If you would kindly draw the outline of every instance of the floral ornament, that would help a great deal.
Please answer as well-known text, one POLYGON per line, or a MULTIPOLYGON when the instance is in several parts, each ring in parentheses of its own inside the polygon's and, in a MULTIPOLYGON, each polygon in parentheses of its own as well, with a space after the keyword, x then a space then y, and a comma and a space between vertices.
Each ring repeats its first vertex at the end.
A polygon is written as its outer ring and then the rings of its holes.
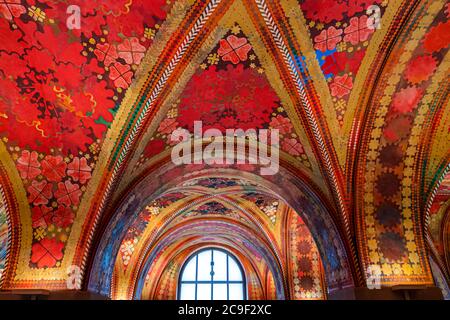
POLYGON ((344 37, 344 41, 350 42, 353 46, 361 42, 368 40, 369 36, 373 33, 375 29, 369 29, 367 25, 370 25, 370 21, 366 15, 359 17, 354 17, 350 19, 349 26, 344 29, 345 36, 344 37))
POLYGON ((123 58, 127 64, 134 64, 139 65, 141 61, 145 54, 146 48, 140 44, 137 38, 134 37, 130 39, 125 39, 123 43, 122 43, 117 46, 118 52, 119 57, 123 58))
POLYGON ((336 97, 341 98, 347 95, 351 92, 351 90, 353 87, 353 78, 348 75, 349 74, 345 74, 341 76, 336 76, 333 82, 330 86, 332 96, 336 97))
POLYGON ((414 110, 419 102, 422 96, 422 90, 415 87, 409 87, 402 89, 398 92, 395 95, 392 102, 392 106, 395 111, 402 113, 408 113, 414 110))
POLYGON ((270 126, 275 129, 278 129, 281 134, 287 134, 291 132, 293 126, 289 118, 287 118, 281 115, 277 115, 276 117, 273 117, 271 123, 270 121, 270 126))
POLYGON ((303 147, 296 139, 292 138, 287 138, 282 141, 282 150, 293 156, 300 156, 304 151, 303 147))
POLYGON ((31 152, 27 150, 23 150, 20 158, 18 158, 17 163, 17 168, 19 171, 22 179, 32 179, 39 175, 41 172, 40 166, 41 166, 38 160, 38 153, 34 151, 32 152, 31 152))
POLYGON ((177 127, 178 126, 178 122, 174 119, 168 118, 161 122, 157 131, 163 134, 169 134, 174 131, 177 127))
POLYGON ((218 50, 218 54, 222 57, 223 61, 229 61, 233 63, 233 64, 237 64, 241 61, 246 61, 248 52, 252 49, 251 45, 249 44, 247 39, 243 37, 239 38, 234 35, 230 35, 225 39, 220 39, 220 46, 218 50))
POLYGON ((53 209, 44 205, 40 205, 42 206, 36 206, 31 209, 32 213, 32 227, 34 228, 43 227, 41 228, 46 228, 52 223, 53 217, 53 209))
POLYGON ((131 256, 134 251, 134 244, 137 243, 137 239, 132 239, 134 240, 128 240, 123 243, 120 249, 120 250, 122 254, 122 260, 124 265, 127 266, 129 263, 131 256))
POLYGON ((21 4, 21 0, 3 0, 1 1, 0 2, 0 14, 1 14, 8 20, 12 20, 14 16, 16 18, 23 14, 27 12, 25 7, 21 4))
POLYGON ((115 86, 118 87, 125 89, 130 85, 132 80, 133 74, 129 65, 124 65, 116 61, 110 69, 109 78, 113 81, 115 86))
POLYGON ((32 247, 31 262, 37 264, 38 268, 50 267, 54 267, 58 261, 63 258, 63 253, 62 251, 64 247, 64 243, 54 238, 52 239, 44 238, 40 242, 34 243, 32 247))
POLYGON ((78 205, 80 200, 79 200, 82 193, 77 184, 73 184, 69 181, 65 181, 64 183, 62 182, 58 183, 58 188, 55 192, 55 197, 57 198, 57 202, 66 206, 74 205, 78 205))
POLYGON ((103 62, 105 66, 108 66, 115 62, 116 60, 119 56, 118 54, 115 46, 108 43, 103 44, 99 43, 97 43, 96 48, 94 51, 94 53, 97 57, 99 61, 103 62))
POLYGON ((337 29, 333 26, 332 26, 327 29, 322 31, 319 35, 314 38, 315 43, 314 48, 323 52, 335 49, 336 45, 342 40, 342 36, 343 30, 341 29, 337 29))
POLYGON ((39 182, 35 180, 33 180, 31 184, 27 189, 29 194, 28 199, 29 202, 34 204, 35 206, 47 204, 49 200, 52 196, 53 195, 52 190, 52 185, 50 184, 45 180, 39 182))
POLYGON ((413 84, 418 84, 429 79, 429 78, 434 72, 436 70, 437 64, 436 60, 430 55, 426 55, 417 57, 409 63, 405 71, 405 76, 408 81, 413 84))
POLYGON ((62 156, 53 156, 49 155, 44 158, 45 159, 41 162, 43 170, 43 174, 49 181, 53 181, 56 182, 61 181, 64 176, 65 176, 67 165, 64 161, 62 156))
POLYGON ((70 226, 73 222, 75 217, 74 212, 69 208, 64 206, 60 206, 55 210, 54 215, 52 221, 55 225, 62 228, 66 228, 70 226))
POLYGON ((203 121, 203 129, 215 128, 224 131, 228 128, 257 129, 264 127, 269 123, 272 112, 276 107, 279 99, 265 77, 259 74, 252 68, 245 69, 242 63, 235 67, 228 65, 226 70, 216 70, 216 66, 211 66, 206 70, 196 74, 190 79, 180 100, 179 113, 177 120, 180 126, 192 132, 194 121, 203 121))
POLYGON ((92 169, 91 168, 87 163, 87 161, 85 157, 80 158, 76 157, 75 157, 72 162, 68 165, 67 170, 67 174, 71 177, 72 177, 74 181, 78 181, 82 184, 86 183, 91 177, 91 173, 92 169))

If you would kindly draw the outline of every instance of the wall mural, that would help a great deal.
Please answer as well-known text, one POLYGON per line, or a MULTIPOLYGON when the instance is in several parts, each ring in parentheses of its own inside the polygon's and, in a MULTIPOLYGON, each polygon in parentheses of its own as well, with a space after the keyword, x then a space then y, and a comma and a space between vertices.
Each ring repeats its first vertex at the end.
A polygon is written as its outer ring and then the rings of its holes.
POLYGON ((10 226, 7 208, 4 198, 4 191, 0 186, 0 288, 2 283, 3 277, 3 273, 5 269, 7 262, 9 247, 10 241, 10 237, 9 230, 10 226))
MULTIPOLYGON (((0 3, 0 132, 1 139, 14 162, 22 180, 31 211, 32 229, 22 231, 32 235, 31 253, 26 264, 33 269, 59 268, 66 250, 66 246, 82 197, 90 180, 102 146, 106 132, 111 124, 140 63, 171 6, 164 1, 155 0, 150 7, 143 1, 134 1, 132 8, 124 4, 113 5, 113 1, 100 4, 77 0, 70 3, 81 8, 81 29, 69 30, 66 25, 68 4, 62 2, 25 0, 0 3)), ((39 280, 31 276, 30 280, 39 280)))
POLYGON ((448 50, 447 44, 439 41, 430 42, 440 30, 449 27, 447 10, 435 3, 425 15, 418 15, 415 19, 428 22, 417 30, 411 40, 405 39, 398 42, 398 54, 389 62, 376 96, 373 100, 374 116, 371 138, 366 147, 368 152, 364 155, 366 172, 364 179, 359 180, 364 187, 366 196, 361 196, 360 210, 363 217, 359 226, 364 235, 362 249, 364 253, 366 265, 379 265, 382 270, 383 277, 393 282, 432 283, 432 279, 422 236, 421 222, 413 194, 415 187, 411 182, 415 175, 414 162, 419 136, 418 129, 430 107, 444 92, 439 92, 438 88, 441 82, 448 77, 448 61, 444 60, 448 50), (396 64, 397 59, 402 63, 396 64))

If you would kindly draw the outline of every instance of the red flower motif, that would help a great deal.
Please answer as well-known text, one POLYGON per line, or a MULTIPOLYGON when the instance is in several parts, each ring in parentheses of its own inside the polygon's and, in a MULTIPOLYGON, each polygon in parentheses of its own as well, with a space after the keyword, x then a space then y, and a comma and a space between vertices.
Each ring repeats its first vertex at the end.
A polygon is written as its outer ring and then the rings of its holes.
POLYGON ((63 228, 70 226, 73 222, 75 216, 73 211, 69 208, 64 206, 60 206, 55 212, 53 219, 53 224, 54 222, 56 226, 63 228))
POLYGON ((53 239, 44 238, 40 242, 33 244, 32 249, 31 262, 36 263, 38 268, 50 267, 54 267, 57 261, 61 260, 63 257, 62 251, 64 247, 64 243, 54 238, 53 239))
POLYGON ((97 57, 99 61, 103 61, 104 65, 107 66, 115 62, 118 57, 119 57, 117 53, 116 48, 115 46, 107 43, 105 44, 98 43, 95 50, 94 49, 94 53, 97 57))
POLYGON ((291 132, 293 126, 289 118, 286 118, 281 115, 277 115, 277 116, 272 118, 272 120, 270 124, 271 127, 275 129, 278 129, 281 134, 286 134, 291 132))
POLYGON ((393 109, 401 113, 405 113, 412 112, 416 107, 420 100, 422 96, 422 90, 415 87, 408 87, 403 89, 396 93, 393 99, 392 104, 393 109))
POLYGON ((82 193, 82 192, 77 184, 73 184, 69 181, 65 181, 64 183, 60 182, 59 184, 58 182, 58 188, 55 192, 55 198, 56 196, 58 204, 63 204, 67 206, 74 205, 78 205, 80 201, 80 197, 82 193))
POLYGON ((218 52, 219 55, 222 56, 223 61, 229 61, 235 64, 239 63, 241 61, 246 61, 248 52, 252 49, 251 45, 248 43, 247 39, 243 37, 239 38, 233 35, 229 35, 226 40, 222 38, 219 43, 220 45, 218 52))
POLYGON ((374 32, 375 28, 371 29, 368 28, 369 23, 368 22, 368 16, 364 15, 360 17, 355 17, 351 18, 349 26, 344 29, 345 37, 344 35, 344 40, 349 42, 354 45, 364 41, 368 40, 370 34, 374 32))
POLYGON ((417 84, 423 81, 428 80, 433 73, 436 69, 437 63, 435 59, 430 55, 426 55, 424 56, 420 56, 411 61, 408 65, 405 71, 405 76, 407 80, 413 84, 417 84))
POLYGON ((333 50, 336 46, 342 39, 342 33, 343 33, 342 29, 337 29, 333 26, 332 26, 327 29, 322 31, 319 35, 314 38, 315 44, 314 48, 323 52, 327 51, 328 50, 333 50))
POLYGON ((0 3, 0 13, 8 20, 12 20, 14 16, 15 17, 19 17, 21 14, 26 13, 26 8, 21 4, 21 0, 1 0, 0 3))
POLYGON ((167 118, 160 123, 158 130, 158 132, 165 134, 169 134, 177 128, 178 124, 178 122, 174 119, 167 118))
POLYGON ((286 138, 288 139, 284 139, 282 143, 282 149, 289 154, 295 156, 300 156, 304 151, 303 147, 296 139, 292 138, 286 138))
POLYGON ((118 87, 126 89, 131 83, 133 75, 133 71, 130 71, 131 67, 128 65, 124 65, 120 63, 117 62, 113 64, 113 65, 110 69, 109 78, 113 81, 115 86, 118 87))
POLYGON ((48 201, 52 196, 52 185, 50 184, 45 180, 39 182, 35 180, 34 179, 28 189, 27 188, 29 195, 28 197, 29 203, 33 203, 36 206, 43 204, 44 205, 48 203, 48 201))
POLYGON ((52 223, 53 215, 53 209, 46 206, 42 205, 40 206, 34 207, 30 210, 32 210, 32 227, 35 228, 41 227, 46 228, 52 223))
POLYGON ((342 75, 344 76, 336 76, 334 79, 333 83, 330 85, 331 91, 332 96, 336 96, 339 98, 341 98, 350 93, 353 86, 353 79, 347 74, 342 75))
POLYGON ((75 157, 71 163, 68 166, 67 174, 72 177, 74 181, 79 181, 83 184, 88 181, 91 177, 91 173, 92 169, 91 168, 87 163, 87 161, 85 157, 80 158, 76 157, 75 157))
POLYGON ((64 161, 62 156, 53 156, 48 155, 44 159, 41 164, 42 164, 43 171, 43 175, 50 181, 58 182, 59 181, 65 176, 66 172, 67 165, 64 161))
POLYGON ((130 39, 125 39, 123 43, 119 44, 117 48, 119 52, 119 57, 123 58, 127 64, 134 64, 139 65, 141 61, 145 54, 146 48, 140 44, 138 39, 134 37, 130 39))
POLYGON ((164 150, 164 141, 160 139, 156 139, 149 141, 147 145, 144 150, 144 155, 146 158, 150 158, 153 156, 158 154, 164 150))
POLYGON ((30 153, 28 150, 23 150, 22 153, 21 157, 17 160, 17 169, 19 170, 20 174, 23 179, 32 179, 39 175, 41 173, 40 164, 38 160, 38 153, 34 151, 30 153))

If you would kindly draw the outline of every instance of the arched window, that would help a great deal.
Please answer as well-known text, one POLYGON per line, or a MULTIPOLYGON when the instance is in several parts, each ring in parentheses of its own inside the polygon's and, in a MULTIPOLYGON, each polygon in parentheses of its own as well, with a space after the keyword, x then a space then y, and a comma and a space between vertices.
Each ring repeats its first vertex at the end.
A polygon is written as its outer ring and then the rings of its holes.
POLYGON ((232 255, 226 251, 215 248, 209 248, 197 252, 188 259, 182 268, 179 279, 179 284, 178 299, 183 300, 242 300, 246 299, 246 289, 244 272, 238 260, 232 255))

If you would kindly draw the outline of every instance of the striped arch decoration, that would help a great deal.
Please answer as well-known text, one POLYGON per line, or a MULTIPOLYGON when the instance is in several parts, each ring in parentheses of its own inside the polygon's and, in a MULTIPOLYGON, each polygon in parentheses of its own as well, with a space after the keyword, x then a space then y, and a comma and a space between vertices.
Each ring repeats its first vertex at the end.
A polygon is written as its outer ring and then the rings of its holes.
POLYGON ((358 206, 359 245, 364 257, 363 261, 366 271, 371 266, 378 266, 382 271, 382 283, 389 284, 406 283, 421 284, 432 283, 431 275, 423 237, 423 224, 416 180, 421 171, 418 163, 421 155, 418 151, 424 117, 432 106, 448 94, 447 81, 448 75, 447 50, 445 46, 429 47, 427 40, 439 26, 446 24, 447 18, 443 2, 425 2, 426 11, 416 11, 409 22, 415 29, 412 35, 400 34, 392 52, 390 62, 385 66, 369 111, 373 110, 373 122, 367 122, 365 130, 371 131, 370 138, 363 145, 365 149, 360 155, 365 164, 365 174, 356 182, 364 186, 358 194, 358 206), (411 66, 423 59, 432 59, 433 63, 429 70, 420 75, 411 71, 411 66))
MULTIPOLYGON (((80 28, 67 25, 67 2, 51 0, 0 1, 0 221, 0 288, 66 290, 73 270, 80 270, 76 289, 86 289, 115 298, 175 298, 178 265, 204 241, 212 245, 242 249, 241 259, 249 275, 249 296, 256 298, 326 299, 335 292, 368 285, 373 269, 379 270, 378 279, 383 288, 399 285, 435 286, 437 265, 445 281, 450 281, 449 180, 450 146, 449 60, 450 8, 446 0, 278 0, 106 0, 99 3, 75 0, 70 3, 80 8, 80 28), (194 120, 201 120, 205 129, 278 129, 280 134, 279 172, 272 176, 260 176, 258 166, 251 164, 215 165, 193 164, 178 167, 169 160, 175 144, 169 137, 179 129, 193 130, 194 120), (227 238, 214 234, 209 212, 227 238), (209 235, 210 239, 192 233, 186 221, 195 222, 195 230, 209 235), (148 272, 162 272, 161 282, 153 283, 148 272), (243 236, 235 240, 228 235, 239 229, 243 236), (182 245, 183 238, 192 240, 192 246, 182 245), (260 257, 261 261, 250 261, 251 254, 260 257)), ((200 140, 202 149, 208 140, 200 140)))
POLYGON ((3 190, 0 186, 0 289, 3 282, 3 274, 6 268, 7 263, 7 259, 8 253, 10 249, 10 228, 9 215, 7 211, 7 208, 3 190))

